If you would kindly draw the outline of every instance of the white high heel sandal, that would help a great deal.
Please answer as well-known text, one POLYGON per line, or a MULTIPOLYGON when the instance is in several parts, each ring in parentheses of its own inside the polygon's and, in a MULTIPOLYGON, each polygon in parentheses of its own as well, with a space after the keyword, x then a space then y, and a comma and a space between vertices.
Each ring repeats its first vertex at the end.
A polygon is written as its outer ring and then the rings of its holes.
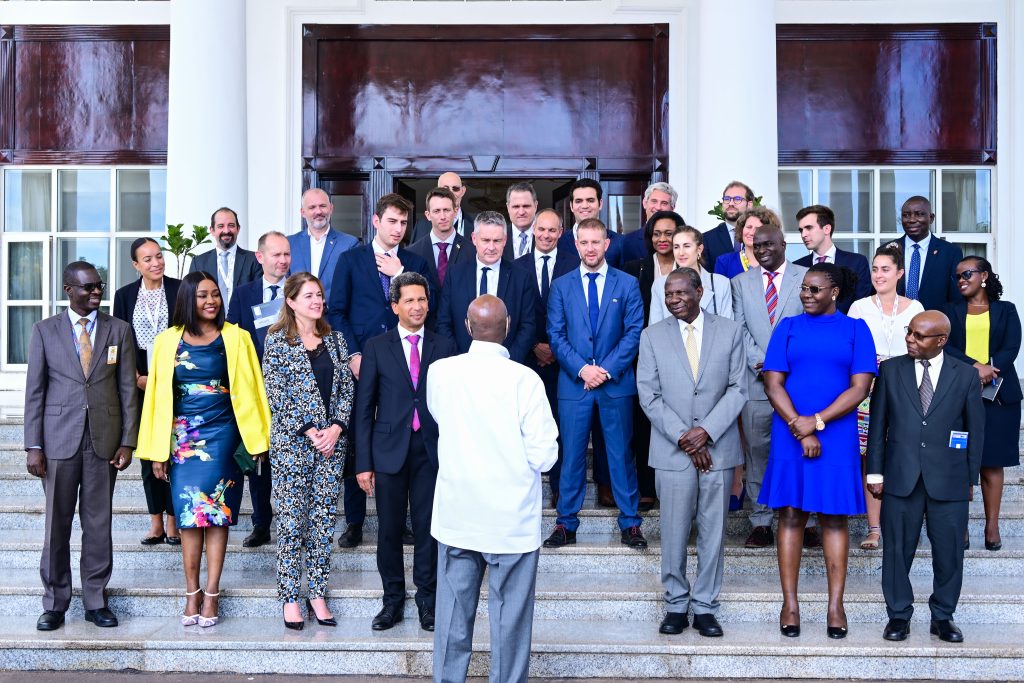
MULTIPOLYGON (((200 614, 197 618, 197 622, 200 627, 205 628, 211 627, 217 624, 219 620, 219 616, 209 617, 205 617, 200 614)), ((221 593, 208 593, 204 591, 204 596, 211 597, 218 597, 221 593)), ((219 604, 218 606, 218 612, 219 610, 219 604)))
MULTIPOLYGON (((180 620, 182 626, 187 626, 196 625, 200 616, 198 613, 193 615, 183 615, 180 620)), ((188 598, 201 592, 202 588, 198 588, 192 592, 186 592, 185 594, 188 598)))

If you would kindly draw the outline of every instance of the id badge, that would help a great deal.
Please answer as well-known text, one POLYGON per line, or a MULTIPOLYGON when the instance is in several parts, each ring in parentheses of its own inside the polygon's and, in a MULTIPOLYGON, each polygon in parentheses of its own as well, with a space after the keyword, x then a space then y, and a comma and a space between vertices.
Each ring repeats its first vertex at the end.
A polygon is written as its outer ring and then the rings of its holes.
POLYGON ((108 347, 107 352, 107 359, 106 361, 107 365, 113 365, 117 363, 118 357, 118 347, 115 345, 108 347))
POLYGON ((968 432, 956 431, 950 431, 949 447, 957 450, 966 449, 968 444, 968 432))

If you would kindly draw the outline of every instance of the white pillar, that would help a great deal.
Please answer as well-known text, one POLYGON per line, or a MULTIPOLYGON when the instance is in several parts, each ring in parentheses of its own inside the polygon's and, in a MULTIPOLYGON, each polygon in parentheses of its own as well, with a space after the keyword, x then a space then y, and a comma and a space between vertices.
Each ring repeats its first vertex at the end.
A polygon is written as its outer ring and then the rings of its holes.
POLYGON ((763 0, 699 0, 698 15, 697 87, 693 90, 696 100, 696 158, 694 166, 694 193, 698 216, 711 219, 704 214, 719 201, 726 183, 735 179, 747 183, 767 206, 778 209, 778 146, 777 115, 775 2, 763 0))
POLYGON ((193 224, 208 225, 213 210, 226 205, 237 212, 242 228, 238 243, 246 247, 247 178, 245 0, 171 0, 168 134, 167 223, 183 223, 189 233, 193 224))

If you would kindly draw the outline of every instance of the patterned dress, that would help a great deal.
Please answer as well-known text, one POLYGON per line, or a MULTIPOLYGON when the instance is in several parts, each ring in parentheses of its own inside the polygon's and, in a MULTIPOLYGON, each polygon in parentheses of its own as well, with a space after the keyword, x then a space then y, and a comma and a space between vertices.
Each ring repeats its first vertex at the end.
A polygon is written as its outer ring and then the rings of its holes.
POLYGON ((219 338, 205 346, 192 346, 183 340, 179 343, 175 359, 175 387, 173 436, 175 440, 171 456, 170 485, 179 528, 198 528, 216 526, 232 526, 237 523, 242 494, 242 475, 234 459, 234 453, 242 441, 234 417, 228 383, 227 359, 223 340, 219 338))

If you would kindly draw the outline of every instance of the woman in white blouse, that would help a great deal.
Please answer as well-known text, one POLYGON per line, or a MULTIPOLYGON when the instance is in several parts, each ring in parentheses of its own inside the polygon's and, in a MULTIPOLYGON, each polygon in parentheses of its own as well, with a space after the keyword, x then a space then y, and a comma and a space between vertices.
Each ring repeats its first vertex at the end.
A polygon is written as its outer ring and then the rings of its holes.
MULTIPOLYGON (((694 269, 700 274, 703 290, 703 295, 700 302, 701 307, 705 312, 731 319, 733 315, 731 287, 728 279, 722 275, 711 273, 702 267, 704 246, 702 233, 696 228, 686 225, 677 227, 672 239, 672 250, 676 268, 686 267, 694 269)), ((664 290, 667 274, 655 279, 651 289, 650 325, 671 316, 665 304, 664 290)))
MULTIPOLYGON (((879 363, 889 358, 907 353, 904 329, 914 316, 924 311, 922 303, 897 294, 897 284, 904 274, 902 250, 897 242, 890 242, 876 250, 871 267, 874 295, 854 301, 849 311, 849 317, 863 319, 871 331, 879 363)), ((861 544, 862 549, 878 549, 881 540, 880 513, 881 502, 870 495, 866 495, 869 532, 861 544)), ((862 459, 866 453, 870 397, 861 404, 858 410, 858 424, 862 459)))

